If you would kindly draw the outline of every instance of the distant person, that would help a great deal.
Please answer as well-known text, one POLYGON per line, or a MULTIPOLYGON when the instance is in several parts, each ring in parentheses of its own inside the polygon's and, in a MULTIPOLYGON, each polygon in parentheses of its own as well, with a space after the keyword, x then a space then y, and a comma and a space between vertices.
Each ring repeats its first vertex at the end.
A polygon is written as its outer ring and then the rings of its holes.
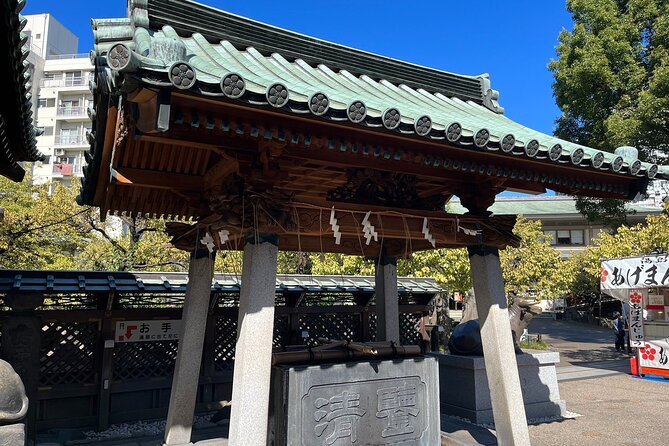
POLYGON ((623 301, 622 308, 622 317, 625 329, 626 335, 626 347, 629 354, 633 353, 631 346, 630 333, 629 319, 630 311, 629 303, 623 301))
POLYGON ((613 321, 615 337, 615 347, 616 351, 625 351, 625 325, 620 313, 616 312, 613 315, 613 321))

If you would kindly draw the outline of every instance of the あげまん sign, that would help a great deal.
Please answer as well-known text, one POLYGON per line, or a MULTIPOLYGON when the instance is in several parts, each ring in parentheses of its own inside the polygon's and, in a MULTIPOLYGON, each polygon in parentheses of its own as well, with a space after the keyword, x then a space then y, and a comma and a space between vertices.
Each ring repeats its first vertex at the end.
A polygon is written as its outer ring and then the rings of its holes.
POLYGON ((173 340, 178 340, 181 327, 181 320, 151 320, 147 321, 116 321, 115 342, 143 342, 173 340))
POLYGON ((602 290, 609 290, 645 287, 656 287, 669 286, 669 255, 657 255, 655 256, 648 256, 629 258, 607 260, 602 262, 601 279, 600 285, 602 290))

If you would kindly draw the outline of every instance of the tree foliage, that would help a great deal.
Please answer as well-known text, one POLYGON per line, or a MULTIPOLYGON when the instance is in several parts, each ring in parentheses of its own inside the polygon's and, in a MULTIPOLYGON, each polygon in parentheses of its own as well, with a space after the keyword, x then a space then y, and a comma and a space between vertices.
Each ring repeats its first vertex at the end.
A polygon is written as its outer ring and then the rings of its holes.
MULTIPOLYGON (((559 137, 610 152, 621 146, 633 146, 639 148, 641 157, 653 162, 669 153, 669 3, 664 0, 567 0, 567 7, 574 19, 574 30, 561 32, 557 49, 558 59, 548 64, 556 79, 553 86, 556 101, 562 112, 555 131, 559 137)), ((625 222, 624 202, 611 199, 578 199, 579 211, 590 221, 597 221, 614 231, 625 222)))
POLYGON ((563 114, 557 121, 556 135, 604 150, 611 151, 617 147, 627 145, 638 147, 649 158, 657 150, 666 152, 669 141, 669 30, 669 3, 663 0, 567 0, 567 6, 575 23, 573 31, 563 30, 559 37, 558 58, 549 65, 555 76, 554 91, 557 103, 563 114))
POLYGON ((539 298, 552 298, 560 296, 563 292, 555 278, 560 272, 561 261, 559 253, 551 247, 549 237, 543 233, 540 221, 527 220, 521 216, 514 227, 514 233, 522 240, 519 247, 508 247, 500 252, 500 258, 507 292, 521 295, 533 290, 539 298))
POLYGON ((601 270, 601 260, 606 259, 643 255, 655 250, 669 252, 669 208, 665 204, 665 212, 661 215, 647 217, 646 221, 631 227, 623 226, 614 234, 603 232, 594 240, 594 244, 579 254, 570 258, 564 265, 565 274, 560 277, 561 285, 574 296, 585 300, 598 296, 601 270))

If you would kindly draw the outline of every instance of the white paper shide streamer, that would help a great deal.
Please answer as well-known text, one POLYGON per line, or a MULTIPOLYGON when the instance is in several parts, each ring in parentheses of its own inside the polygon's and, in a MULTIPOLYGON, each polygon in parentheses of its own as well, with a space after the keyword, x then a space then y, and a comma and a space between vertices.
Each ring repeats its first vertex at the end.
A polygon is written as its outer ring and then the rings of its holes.
POLYGON ((368 211, 365 216, 362 222, 363 228, 363 232, 366 243, 366 246, 370 244, 372 237, 376 243, 378 241, 378 233, 375 229, 374 225, 370 224, 369 218, 371 214, 371 211, 368 211))
POLYGON ((331 226, 334 236, 335 240, 335 244, 340 245, 341 237, 341 232, 339 231, 340 227, 338 224, 338 220, 335 216, 335 210, 333 206, 331 210, 330 220, 329 222, 331 226))
POLYGON ((428 224, 428 219, 424 217, 423 223, 422 232, 426 240, 429 241, 433 248, 436 248, 436 241, 430 232, 428 224))

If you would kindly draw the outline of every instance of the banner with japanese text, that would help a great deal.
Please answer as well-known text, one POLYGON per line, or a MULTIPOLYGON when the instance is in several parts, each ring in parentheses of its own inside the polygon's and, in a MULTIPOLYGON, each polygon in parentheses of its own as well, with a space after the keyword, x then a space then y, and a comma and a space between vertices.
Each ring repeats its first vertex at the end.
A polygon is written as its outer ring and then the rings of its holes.
POLYGON ((601 287, 602 291, 636 288, 669 286, 669 255, 665 254, 661 255, 656 255, 606 260, 602 262, 601 277, 601 287))
POLYGON ((115 342, 142 342, 155 341, 178 340, 181 327, 181 320, 148 320, 144 321, 116 321, 115 342))
POLYGON ((649 367, 663 369, 669 369, 669 339, 654 340, 645 342, 640 348, 639 353, 639 365, 643 367, 649 367))
POLYGON ((629 323, 629 338, 631 347, 643 347, 645 344, 645 340, 643 326, 643 298, 644 294, 643 290, 638 289, 634 289, 628 291, 629 307, 629 311, 630 313, 628 317, 629 323))

